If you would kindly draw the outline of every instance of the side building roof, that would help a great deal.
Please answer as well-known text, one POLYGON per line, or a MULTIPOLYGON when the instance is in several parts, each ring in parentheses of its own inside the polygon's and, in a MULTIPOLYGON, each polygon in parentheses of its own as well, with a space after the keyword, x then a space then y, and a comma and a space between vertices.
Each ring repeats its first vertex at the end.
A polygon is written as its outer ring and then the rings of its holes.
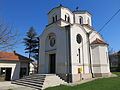
POLYGON ((110 45, 105 42, 97 38, 96 37, 96 41, 95 39, 91 44, 99 44, 110 45))
POLYGON ((0 52, 0 60, 4 60, 17 61, 25 60, 26 61, 33 61, 33 60, 26 57, 17 53, 13 52, 0 52))

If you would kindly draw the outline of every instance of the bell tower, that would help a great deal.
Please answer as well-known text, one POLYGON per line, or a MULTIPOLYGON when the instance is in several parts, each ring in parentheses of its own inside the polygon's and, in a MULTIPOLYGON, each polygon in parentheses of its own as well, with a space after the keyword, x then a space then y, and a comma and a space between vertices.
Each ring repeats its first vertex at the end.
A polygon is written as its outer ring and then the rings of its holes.
POLYGON ((61 5, 57 7, 52 9, 48 14, 48 25, 54 23, 56 23, 60 25, 60 26, 64 26, 75 23, 73 21, 73 14, 69 9, 69 8, 64 7, 61 5))
POLYGON ((74 23, 83 24, 87 24, 91 26, 92 26, 91 17, 92 15, 87 11, 80 11, 76 10, 78 11, 73 11, 74 17, 74 23))

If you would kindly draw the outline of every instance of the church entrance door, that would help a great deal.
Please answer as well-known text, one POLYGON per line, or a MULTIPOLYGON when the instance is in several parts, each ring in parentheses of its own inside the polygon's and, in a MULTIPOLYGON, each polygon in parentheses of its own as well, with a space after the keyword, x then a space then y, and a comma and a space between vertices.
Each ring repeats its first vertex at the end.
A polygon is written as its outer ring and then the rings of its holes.
POLYGON ((56 54, 49 54, 49 58, 50 62, 49 61, 50 67, 50 73, 55 73, 56 63, 56 54))

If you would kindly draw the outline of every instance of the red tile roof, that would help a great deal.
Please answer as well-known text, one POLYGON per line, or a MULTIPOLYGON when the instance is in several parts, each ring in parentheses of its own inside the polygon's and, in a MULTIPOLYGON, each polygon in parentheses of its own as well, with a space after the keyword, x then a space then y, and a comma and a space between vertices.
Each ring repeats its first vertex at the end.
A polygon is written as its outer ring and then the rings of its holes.
POLYGON ((35 61, 31 62, 35 65, 37 65, 37 62, 33 62, 35 61))
POLYGON ((13 60, 17 61, 22 60, 30 61, 31 59, 28 58, 17 53, 13 52, 0 52, 0 60, 13 60))
POLYGON ((110 55, 112 56, 119 56, 120 54, 118 51, 117 53, 114 53, 110 55))
POLYGON ((105 42, 97 38, 96 37, 96 41, 95 39, 91 44, 99 44, 110 45, 105 42))

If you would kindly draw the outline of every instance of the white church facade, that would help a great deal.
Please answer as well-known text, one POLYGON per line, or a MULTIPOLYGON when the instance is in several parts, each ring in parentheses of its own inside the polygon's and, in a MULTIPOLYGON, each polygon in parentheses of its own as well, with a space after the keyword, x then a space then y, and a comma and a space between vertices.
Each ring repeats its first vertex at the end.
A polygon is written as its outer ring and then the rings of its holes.
POLYGON ((100 34, 95 31, 92 27, 92 22, 91 18, 92 16, 89 12, 85 11, 71 11, 67 8, 62 6, 58 6, 58 7, 52 9, 48 14, 48 24, 43 32, 40 37, 39 62, 39 73, 42 74, 55 74, 59 76, 66 81, 72 82, 79 81, 82 79, 86 79, 94 77, 106 77, 110 75, 109 62, 108 54, 108 50, 107 48, 108 44, 104 42, 100 34))

